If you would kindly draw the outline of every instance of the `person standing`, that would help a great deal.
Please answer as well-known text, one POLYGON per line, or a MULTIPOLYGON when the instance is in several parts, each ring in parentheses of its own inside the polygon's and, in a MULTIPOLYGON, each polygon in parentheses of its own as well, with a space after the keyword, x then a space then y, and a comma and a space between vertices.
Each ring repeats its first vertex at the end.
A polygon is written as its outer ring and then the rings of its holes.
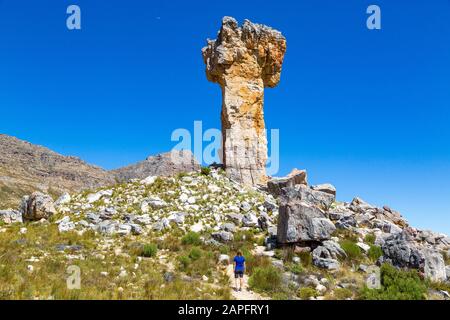
POLYGON ((234 261, 234 265, 235 285, 235 289, 241 291, 243 286, 243 278, 245 270, 245 259, 240 250, 239 250, 233 260, 234 261), (239 287, 238 289, 238 285, 239 283, 239 287))

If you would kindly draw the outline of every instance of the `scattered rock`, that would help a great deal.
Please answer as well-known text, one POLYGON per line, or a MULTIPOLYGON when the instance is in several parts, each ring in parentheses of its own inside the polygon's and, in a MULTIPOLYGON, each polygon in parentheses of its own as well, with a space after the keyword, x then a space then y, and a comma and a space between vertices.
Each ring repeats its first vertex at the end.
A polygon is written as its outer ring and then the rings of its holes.
POLYGON ((233 240, 233 235, 231 232, 223 231, 219 231, 221 232, 216 232, 211 234, 212 238, 220 242, 228 242, 233 240))
POLYGON ((268 192, 274 196, 277 197, 281 195, 284 188, 291 188, 297 185, 307 185, 307 174, 306 170, 293 169, 291 173, 285 177, 281 178, 273 178, 267 182, 268 192))
POLYGON ((334 196, 335 198, 336 194, 336 189, 333 185, 329 184, 319 184, 321 185, 316 185, 311 187, 313 190, 322 192, 330 194, 334 196))
POLYGON ((0 210, 0 221, 4 222, 6 224, 19 223, 23 223, 22 214, 20 211, 12 210, 0 210))
POLYGON ((47 219, 54 215, 56 211, 53 200, 50 196, 39 192, 36 192, 29 196, 25 196, 22 200, 21 209, 22 216, 24 220, 33 221, 38 221, 42 219, 47 219))

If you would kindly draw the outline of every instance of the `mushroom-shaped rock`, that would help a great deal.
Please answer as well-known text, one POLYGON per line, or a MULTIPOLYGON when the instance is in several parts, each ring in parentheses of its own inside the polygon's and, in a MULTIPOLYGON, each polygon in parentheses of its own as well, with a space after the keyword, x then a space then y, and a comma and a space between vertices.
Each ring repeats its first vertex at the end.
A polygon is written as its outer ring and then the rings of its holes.
POLYGON ((263 106, 264 92, 264 87, 274 87, 279 83, 282 65, 286 48, 286 40, 280 32, 266 26, 253 23, 247 20, 239 27, 237 21, 230 17, 223 17, 222 26, 216 40, 208 40, 208 44, 202 51, 208 80, 217 83, 221 86, 223 98, 222 107, 222 137, 223 141, 222 160, 227 173, 230 178, 248 185, 263 185, 267 182, 267 178, 265 169, 267 160, 267 139, 265 129, 263 106))

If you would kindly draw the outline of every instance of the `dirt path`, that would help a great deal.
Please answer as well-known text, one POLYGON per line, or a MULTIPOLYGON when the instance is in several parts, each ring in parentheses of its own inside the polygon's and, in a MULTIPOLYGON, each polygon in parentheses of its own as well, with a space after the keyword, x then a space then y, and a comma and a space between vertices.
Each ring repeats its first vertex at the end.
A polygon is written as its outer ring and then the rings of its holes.
POLYGON ((268 298, 264 297, 257 293, 249 290, 248 287, 248 276, 244 274, 244 285, 242 291, 236 291, 235 288, 235 280, 234 276, 233 265, 231 264, 227 266, 227 271, 226 269, 227 275, 228 275, 230 280, 230 284, 232 288, 231 293, 232 291, 232 296, 237 300, 268 300, 268 298))

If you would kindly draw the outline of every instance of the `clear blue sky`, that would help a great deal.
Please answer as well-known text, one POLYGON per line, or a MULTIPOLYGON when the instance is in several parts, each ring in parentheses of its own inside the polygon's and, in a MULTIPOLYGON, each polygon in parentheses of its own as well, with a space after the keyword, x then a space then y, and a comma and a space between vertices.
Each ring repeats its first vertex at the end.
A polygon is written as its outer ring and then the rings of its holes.
POLYGON ((30 0, 0 0, 0 132, 44 145, 61 153, 79 156, 87 161, 109 169, 140 160, 149 155, 170 150, 175 144, 169 140, 175 128, 193 129, 193 120, 202 120, 205 128, 220 128, 221 93, 219 87, 206 80, 201 52, 207 38, 215 38, 222 16, 230 15, 242 22, 244 18, 269 25, 283 32, 289 42, 281 82, 277 88, 266 90, 266 127, 280 129, 281 176, 295 167, 308 169, 311 183, 331 182, 337 187, 339 199, 348 201, 357 195, 376 205, 387 204, 403 213, 413 225, 450 234, 450 0, 414 1, 317 0, 313 1, 155 1, 30 0), (82 31, 70 31, 65 27, 66 7, 77 3, 82 9, 82 31), (366 7, 377 3, 382 9, 382 31, 369 31, 366 27, 366 7))

